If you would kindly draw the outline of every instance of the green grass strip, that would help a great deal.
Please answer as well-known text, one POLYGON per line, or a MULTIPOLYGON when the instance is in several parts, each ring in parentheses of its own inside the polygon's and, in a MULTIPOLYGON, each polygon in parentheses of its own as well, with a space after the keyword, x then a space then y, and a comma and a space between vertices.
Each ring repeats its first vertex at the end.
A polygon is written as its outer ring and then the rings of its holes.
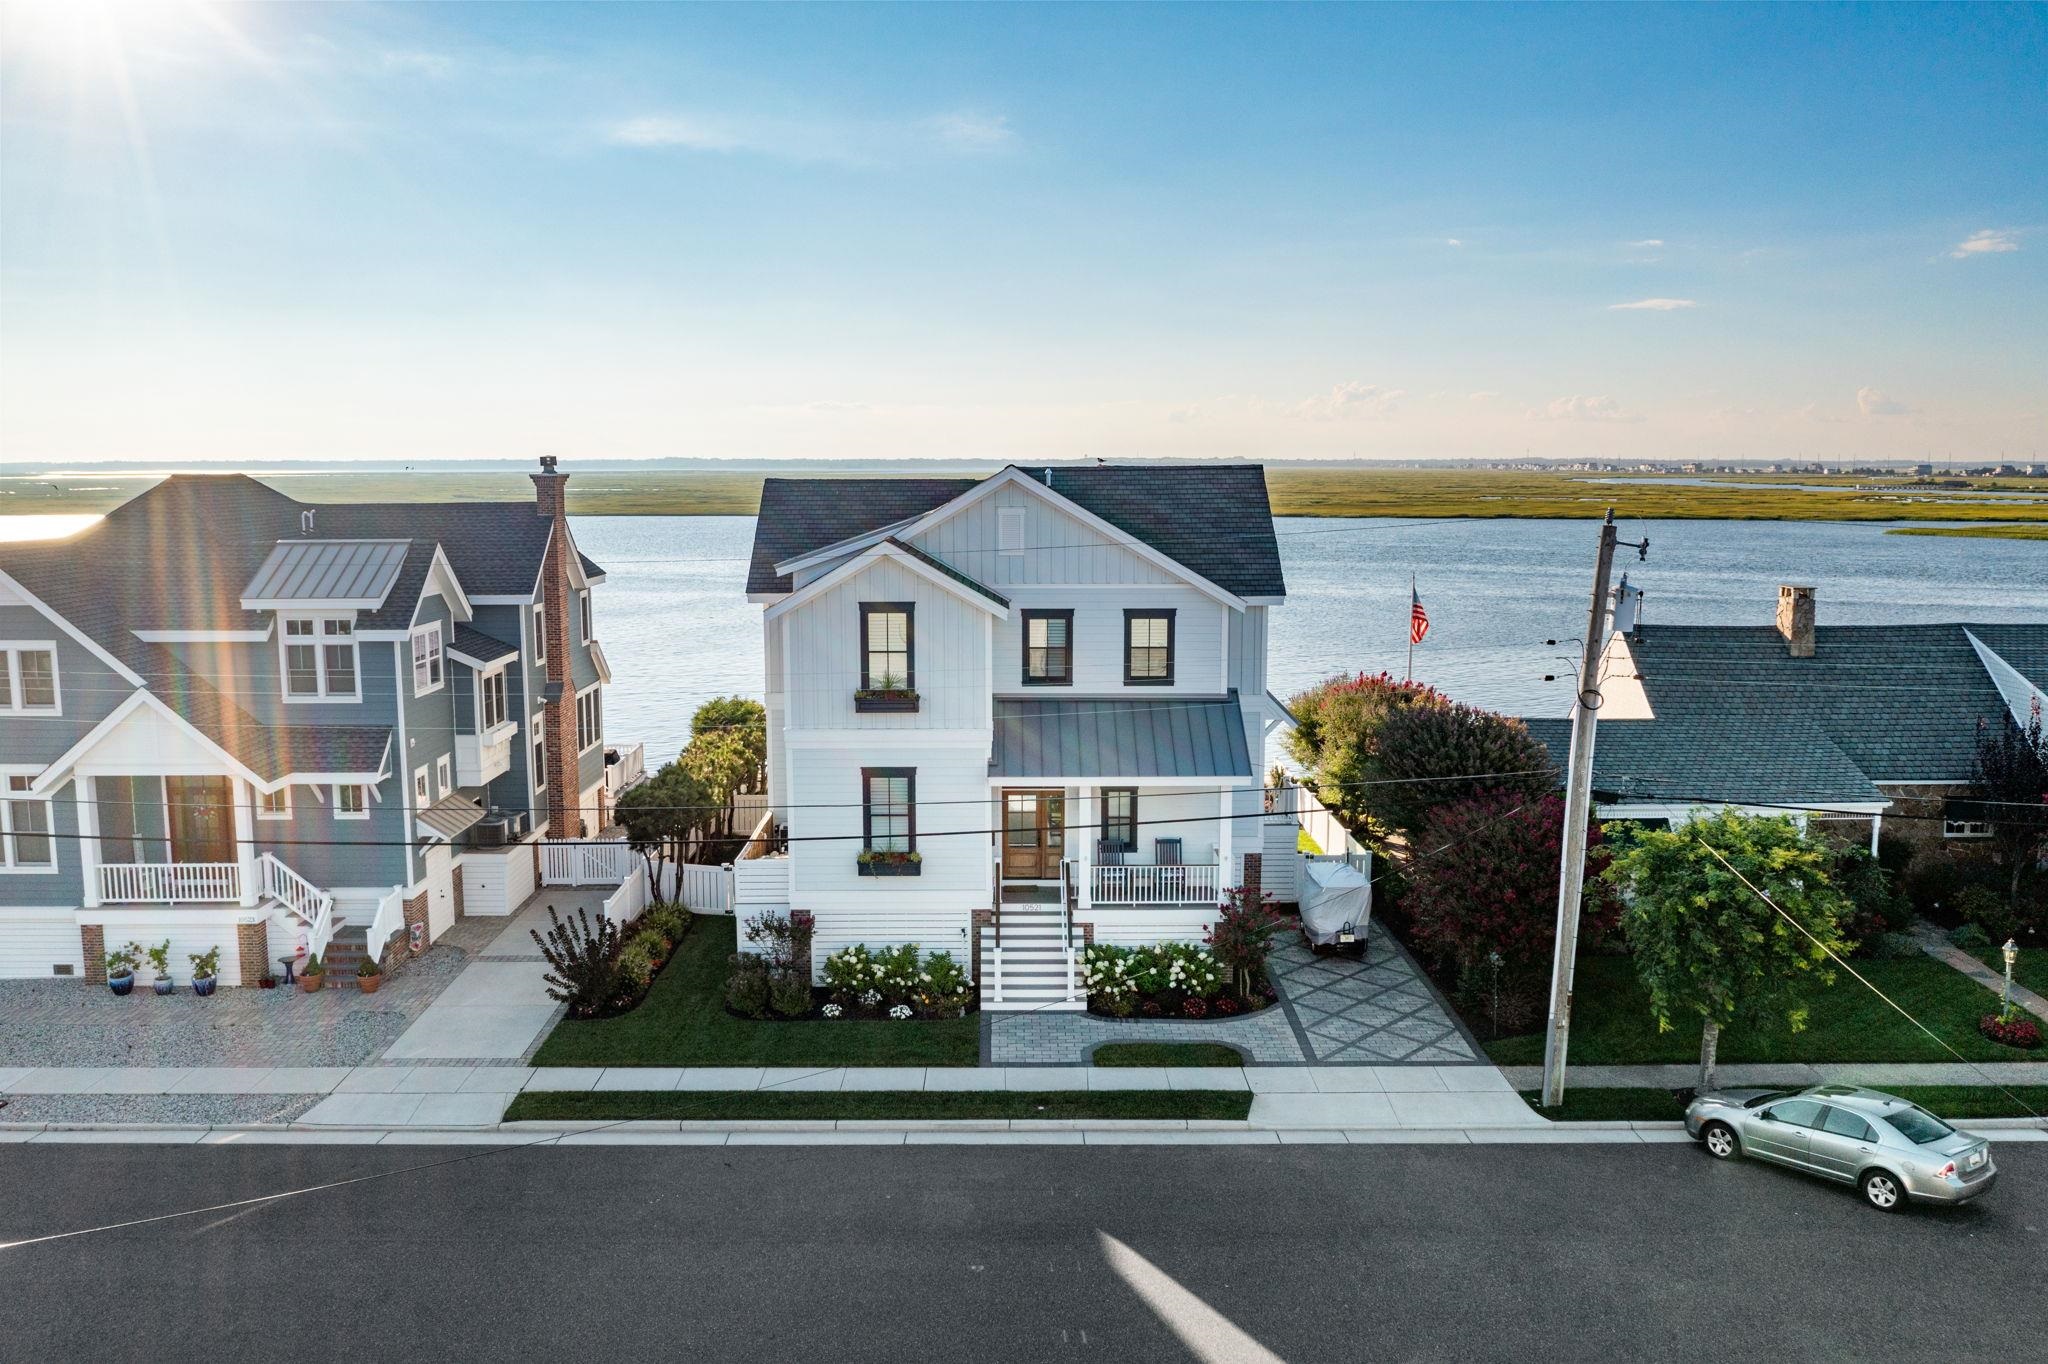
POLYGON ((1093 1066, 1102 1067, 1236 1067, 1243 1065, 1245 1059, 1235 1048, 1219 1043, 1133 1043, 1110 1043, 1099 1047, 1092 1055, 1093 1066))
POLYGON ((725 1121, 758 1120, 876 1120, 1060 1119, 1245 1120, 1253 1096, 1243 1091, 852 1091, 706 1091, 526 1092, 517 1097, 504 1116, 506 1121, 537 1120, 606 1121, 643 1120, 725 1121))
MULTIPOLYGON (((1911 1101, 1945 1119, 1960 1120, 1975 1118, 2022 1118, 2048 1113, 2048 1086, 2013 1086, 2009 1092, 1988 1086, 1869 1086, 1911 1101)), ((1648 1088, 1591 1088, 1567 1091, 1565 1102, 1558 1110, 1541 1107, 1539 1091, 1524 1091, 1522 1096, 1538 1113, 1557 1121, 1650 1121, 1683 1119, 1684 1108, 1670 1090, 1648 1088)))

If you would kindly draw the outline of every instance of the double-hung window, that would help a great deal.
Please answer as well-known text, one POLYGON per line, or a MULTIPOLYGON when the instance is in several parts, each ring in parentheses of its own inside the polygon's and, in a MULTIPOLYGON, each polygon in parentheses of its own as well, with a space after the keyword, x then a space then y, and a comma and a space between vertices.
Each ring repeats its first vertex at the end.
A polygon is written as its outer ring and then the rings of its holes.
POLYGON ((334 786, 335 816, 336 820, 365 820, 369 819, 368 804, 368 788, 360 784, 343 784, 334 786))
POLYGON ((44 798, 32 798, 27 795, 33 782, 33 775, 16 773, 6 777, 6 799, 0 802, 0 871, 51 871, 55 869, 54 841, 51 836, 50 801, 44 798))
POLYGON ((577 704, 578 752, 586 751, 600 743, 602 738, 601 707, 601 688, 595 687, 578 695, 577 704))
POLYGON ((1174 639, 1175 613, 1171 610, 1150 610, 1126 609, 1125 614, 1125 669, 1124 680, 1127 685, 1171 685, 1174 677, 1174 639))
POLYGON ((580 620, 580 637, 583 644, 589 644, 594 636, 591 609, 591 593, 586 589, 578 592, 578 601, 580 620))
POLYGON ((532 787, 537 792, 544 790, 547 784, 546 745, 543 713, 535 713, 530 722, 530 731, 532 738, 532 787))
POLYGON ((862 772, 863 790, 863 845, 866 851, 882 853, 907 853, 915 851, 915 770, 908 768, 864 768, 862 772))
POLYGON ((351 619, 335 617, 284 617, 283 622, 284 677, 286 697, 292 699, 358 700, 357 649, 351 619))
POLYGON ((545 605, 537 603, 532 608, 532 628, 533 634, 532 655, 535 663, 545 663, 547 655, 545 620, 545 605))
POLYGON ((1138 841, 1137 791, 1132 788, 1110 788, 1103 791, 1103 820, 1102 837, 1104 842, 1127 851, 1135 851, 1138 841))
POLYGON ((436 798, 446 797, 454 788, 452 777, 452 761, 449 755, 442 755, 436 758, 436 798))
POLYGON ((55 643, 28 643, 0 644, 0 714, 60 714, 55 643))
POLYGON ((505 671, 501 669, 485 675, 479 680, 479 731, 486 734, 505 722, 507 714, 507 692, 505 671))
POLYGON ((439 621, 413 628, 410 639, 415 696, 420 696, 439 690, 445 682, 445 661, 442 628, 439 621))
POLYGON ((1073 680, 1073 610, 1028 611, 1022 612, 1023 648, 1023 683, 1028 686, 1071 685, 1073 680))
POLYGON ((865 602, 860 604, 861 689, 880 691, 914 691, 914 649, 913 632, 914 604, 907 602, 865 602))
POLYGON ((258 793, 256 815, 258 819, 275 821, 291 819, 291 804, 290 785, 280 785, 276 790, 258 793))

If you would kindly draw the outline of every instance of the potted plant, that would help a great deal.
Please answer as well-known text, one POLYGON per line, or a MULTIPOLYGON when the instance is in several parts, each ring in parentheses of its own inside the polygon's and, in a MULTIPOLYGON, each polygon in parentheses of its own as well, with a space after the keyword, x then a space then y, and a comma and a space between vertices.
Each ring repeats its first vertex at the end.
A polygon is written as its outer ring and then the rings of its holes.
POLYGON ((360 992, 364 994, 374 994, 383 982, 383 974, 380 963, 374 956, 365 956, 358 964, 355 974, 360 992))
POLYGON ((921 874, 921 854, 914 851, 864 849, 857 856, 857 874, 864 876, 917 876, 921 874))
POLYGON ((299 970, 299 980, 302 990, 308 994, 316 992, 323 988, 325 968, 317 954, 310 954, 299 970))
POLYGON ((195 995, 201 997, 210 996, 217 987, 217 978, 221 949, 217 945, 202 953, 188 954, 192 969, 192 988, 195 995))
POLYGON ((154 992, 159 996, 167 996, 173 993, 175 985, 168 966, 171 942, 167 938, 163 943, 146 948, 146 955, 152 967, 154 992))
POLYGON ((870 685, 856 689, 854 696, 856 711, 865 713, 882 712, 916 712, 919 708, 919 694, 902 680, 890 674, 872 680, 870 685))
POLYGON ((134 975, 140 963, 142 952, 140 944, 131 941, 121 948, 106 954, 107 982, 113 993, 118 996, 126 996, 133 990, 134 975))
POLYGON ((278 981, 276 977, 270 974, 266 974, 258 977, 257 984, 259 989, 270 990, 276 988, 278 981))

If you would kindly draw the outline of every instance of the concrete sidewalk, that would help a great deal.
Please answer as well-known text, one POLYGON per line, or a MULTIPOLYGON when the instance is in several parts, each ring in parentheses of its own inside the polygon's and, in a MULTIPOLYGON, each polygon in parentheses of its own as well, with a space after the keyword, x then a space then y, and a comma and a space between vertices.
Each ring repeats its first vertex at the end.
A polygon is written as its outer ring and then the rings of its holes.
MULTIPOLYGON (((1724 1064, 1716 1067, 1717 1087, 1763 1086, 1797 1088, 1826 1083, 1853 1084, 1883 1089, 1888 1086, 2048 1086, 2048 1061, 2037 1062, 1943 1063, 1818 1063, 1724 1064)), ((1681 1089, 1697 1085, 1697 1064, 1668 1065, 1596 1066, 1572 1065, 1567 1072, 1567 1089, 1646 1088, 1681 1089)), ((1508 1083, 1517 1090, 1536 1090, 1542 1086, 1542 1072, 1539 1066, 1509 1066, 1500 1068, 1508 1083)))

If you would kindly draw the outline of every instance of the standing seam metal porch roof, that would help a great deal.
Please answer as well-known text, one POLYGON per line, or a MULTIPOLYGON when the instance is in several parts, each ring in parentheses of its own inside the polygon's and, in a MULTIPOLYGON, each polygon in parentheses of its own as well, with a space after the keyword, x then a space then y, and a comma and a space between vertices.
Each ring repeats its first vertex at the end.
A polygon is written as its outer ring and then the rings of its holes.
POLYGON ((1225 697, 1151 697, 1120 695, 1047 698, 995 698, 992 776, 1009 778, 1248 778, 1252 773, 1244 720, 1236 691, 1225 697))
POLYGON ((410 544, 409 540, 280 540, 259 567, 242 593, 243 603, 286 601, 345 601, 381 605, 396 580, 410 544))

